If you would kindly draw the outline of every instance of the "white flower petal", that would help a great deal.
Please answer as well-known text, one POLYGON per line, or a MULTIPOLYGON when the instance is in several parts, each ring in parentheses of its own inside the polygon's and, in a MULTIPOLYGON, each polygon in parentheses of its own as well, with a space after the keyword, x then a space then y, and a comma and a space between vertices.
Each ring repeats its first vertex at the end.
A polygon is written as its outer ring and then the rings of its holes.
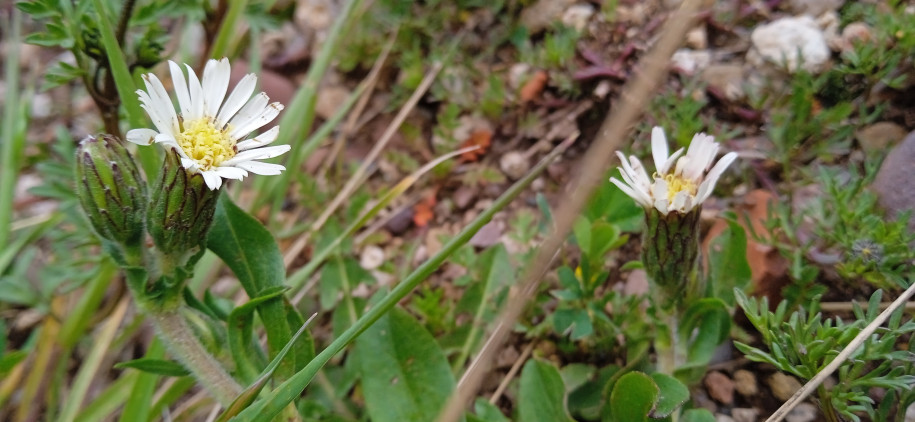
POLYGON ((154 142, 154 138, 159 133, 151 129, 145 128, 138 129, 132 129, 127 132, 126 137, 127 141, 140 145, 150 145, 154 142))
POLYGON ((219 112, 216 119, 217 123, 217 127, 223 128, 229 120, 241 109, 252 95, 256 87, 257 81, 257 77, 252 73, 243 77, 229 95, 219 112))
POLYGON ((690 194, 686 191, 680 191, 675 194, 671 206, 671 210, 677 211, 681 213, 685 213, 689 211, 687 207, 689 200, 690 194))
POLYGON ((246 162, 236 164, 235 166, 256 174, 263 175, 278 175, 285 170, 284 166, 278 164, 266 163, 255 161, 248 161, 246 162))
POLYGON ((173 86, 175 90, 182 116, 186 117, 191 114, 191 100, 190 93, 188 89, 188 85, 183 72, 179 65, 173 61, 169 60, 169 65, 173 86))
POLYGON ((214 169, 213 172, 219 176, 223 178, 241 180, 248 175, 247 171, 241 168, 228 166, 221 166, 214 169))
POLYGON ((245 124, 248 121, 255 118, 264 111, 264 108, 269 104, 269 98, 263 91, 253 96, 228 122, 230 128, 235 128, 245 124))
POLYGON ((268 145, 276 140, 279 132, 279 126, 274 126, 266 132, 259 135, 255 138, 246 140, 238 143, 236 147, 239 152, 268 145))
POLYGON ((711 170, 699 187, 697 194, 697 202, 702 203, 710 196, 718 180, 723 173, 737 157, 737 152, 729 152, 723 156, 711 170))
POLYGON ((211 190, 217 190, 222 184, 222 178, 213 171, 201 171, 200 173, 203 177, 206 184, 211 190))
POLYGON ((230 159, 223 162, 223 165, 227 165, 230 166, 245 161, 266 159, 275 157, 281 155, 290 150, 290 145, 276 145, 278 146, 265 147, 244 151, 239 153, 230 159))
POLYGON ((231 72, 229 63, 227 57, 218 61, 212 59, 207 62, 204 70, 202 84, 205 108, 204 111, 206 116, 215 118, 224 99, 227 91, 231 72))
POLYGON ((673 164, 684 152, 686 150, 683 148, 681 148, 675 152, 670 156, 668 158, 661 166, 656 169, 657 174, 662 175, 666 175, 673 164))
POLYGON ((152 106, 156 107, 161 117, 168 125, 172 133, 177 133, 179 130, 178 118, 172 101, 160 80, 154 74, 150 73, 142 76, 148 94, 153 102, 152 106))
MULTIPOLYGON (((180 157, 182 167, 193 173, 199 172, 199 166, 197 161, 184 157, 180 157)), ((184 153, 179 150, 179 155, 184 153)))
POLYGON ((284 106, 278 102, 274 102, 265 107, 262 111, 253 118, 243 123, 236 127, 232 127, 229 136, 234 140, 239 139, 269 123, 283 110, 284 106))
POLYGON ((662 198, 660 199, 656 199, 654 203, 654 207, 665 216, 669 214, 669 204, 667 199, 666 198, 662 198))
POLYGON ((640 205, 644 207, 651 207, 651 202, 650 198, 645 193, 631 187, 625 183, 615 178, 611 177, 609 181, 617 186, 617 187, 634 200, 640 205))
POLYGON ((153 100, 147 92, 138 89, 137 93, 141 103, 141 107, 146 111, 157 130, 161 133, 174 133, 171 125, 166 116, 167 112, 162 105, 153 100))
POLYGON ((189 65, 185 65, 188 71, 188 85, 191 102, 191 106, 189 115, 183 116, 186 121, 199 119, 204 117, 204 93, 197 75, 189 65))
POLYGON ((664 173, 660 170, 668 159, 668 151, 669 153, 666 137, 662 128, 656 126, 652 129, 651 136, 651 141, 652 151, 655 167, 659 174, 663 174, 664 173))
POLYGON ((630 166, 633 172, 634 178, 633 180, 639 184, 644 190, 648 190, 651 184, 651 179, 645 168, 637 157, 633 156, 630 156, 629 159, 630 166))

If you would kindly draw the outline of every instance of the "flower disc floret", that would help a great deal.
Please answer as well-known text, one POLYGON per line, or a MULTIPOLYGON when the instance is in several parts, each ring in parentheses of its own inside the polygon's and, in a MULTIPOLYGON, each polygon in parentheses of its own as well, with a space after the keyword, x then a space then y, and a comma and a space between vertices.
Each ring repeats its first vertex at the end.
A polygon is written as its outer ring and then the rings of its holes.
POLYGON ((257 78, 254 74, 245 75, 227 96, 230 74, 230 63, 225 59, 207 61, 201 80, 187 64, 187 78, 179 65, 170 61, 169 66, 178 106, 178 111, 159 79, 153 73, 142 75, 146 89, 137 91, 142 107, 146 110, 156 129, 132 129, 127 134, 127 140, 142 145, 157 143, 178 152, 181 166, 191 173, 201 173, 209 190, 217 190, 222 184, 222 179, 242 179, 250 173, 275 176, 285 170, 284 166, 258 161, 278 156, 290 150, 290 145, 266 146, 276 140, 280 128, 275 126, 251 139, 247 139, 250 133, 263 127, 275 119, 284 106, 277 102, 270 103, 266 93, 254 94, 257 78))
POLYGON ((700 206, 711 194, 720 176, 738 156, 733 152, 726 154, 711 168, 720 147, 713 137, 702 133, 696 134, 686 150, 682 148, 670 155, 666 138, 661 127, 654 127, 652 131, 652 155, 656 170, 651 178, 636 156, 625 157, 621 152, 616 152, 621 162, 620 172, 622 180, 613 177, 609 180, 645 208, 655 208, 664 215, 674 212, 684 214, 700 206))

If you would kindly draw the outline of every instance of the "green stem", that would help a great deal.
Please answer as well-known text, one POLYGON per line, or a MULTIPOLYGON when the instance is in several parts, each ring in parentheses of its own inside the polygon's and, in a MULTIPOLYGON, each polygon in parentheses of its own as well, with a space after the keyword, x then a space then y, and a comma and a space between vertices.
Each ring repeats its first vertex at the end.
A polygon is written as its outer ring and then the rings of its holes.
POLYGON ((20 137, 18 127, 27 127, 23 122, 19 122, 17 117, 20 113, 19 100, 19 38, 21 30, 21 15, 17 8, 13 7, 8 28, 8 55, 5 60, 6 97, 4 107, 3 121, 0 146, 0 192, 0 244, 7 245, 9 240, 13 193, 19 167, 18 158, 24 139, 20 137))
POLYGON ((159 338, 166 344, 168 348, 208 391, 224 406, 228 406, 244 389, 230 376, 216 359, 207 352, 177 309, 147 309, 146 311, 157 331, 159 338))
POLYGON ((836 413, 836 411, 832 404, 832 401, 829 393, 824 386, 820 385, 817 389, 817 395, 819 399, 820 403, 820 407, 823 412, 825 419, 829 422, 841 422, 842 420, 836 413))
POLYGON ((229 8, 220 26, 218 35, 211 52, 210 57, 217 60, 230 55, 229 46, 230 39, 237 34, 238 26, 238 22, 247 4, 247 0, 236 0, 229 3, 229 8))

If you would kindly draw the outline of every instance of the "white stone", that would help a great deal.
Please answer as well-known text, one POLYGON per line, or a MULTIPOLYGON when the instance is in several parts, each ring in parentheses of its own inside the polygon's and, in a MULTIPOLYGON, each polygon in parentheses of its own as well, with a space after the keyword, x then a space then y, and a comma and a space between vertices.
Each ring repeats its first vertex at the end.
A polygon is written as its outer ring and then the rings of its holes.
POLYGON ((806 16, 783 18, 768 24, 758 26, 751 34, 752 47, 747 58, 750 62, 758 65, 767 62, 786 67, 788 71, 793 73, 800 67, 808 71, 816 73, 823 70, 830 57, 830 51, 823 32, 814 19, 806 16))
POLYGON ((693 74, 704 69, 710 65, 711 61, 711 53, 706 50, 700 50, 680 49, 675 52, 671 59, 672 66, 687 74, 693 74))
POLYGON ((367 245, 362 251, 360 258, 360 266, 367 270, 372 270, 376 269, 384 262, 385 254, 381 247, 373 245, 367 245))
POLYGON ((595 12, 595 9, 593 5, 586 3, 581 4, 576 4, 571 6, 563 12, 561 20, 564 25, 574 28, 579 32, 582 32, 595 12))

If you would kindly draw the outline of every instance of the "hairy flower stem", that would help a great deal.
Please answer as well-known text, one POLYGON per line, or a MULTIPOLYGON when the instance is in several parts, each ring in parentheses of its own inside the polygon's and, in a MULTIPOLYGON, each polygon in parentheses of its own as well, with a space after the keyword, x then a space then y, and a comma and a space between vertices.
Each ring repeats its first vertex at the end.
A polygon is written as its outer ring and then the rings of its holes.
POLYGON ((178 308, 170 309, 158 308, 160 309, 145 309, 155 327, 159 338, 165 342, 169 349, 206 389, 225 407, 232 403, 235 398, 242 393, 243 389, 225 370, 215 358, 207 352, 190 328, 178 308))

